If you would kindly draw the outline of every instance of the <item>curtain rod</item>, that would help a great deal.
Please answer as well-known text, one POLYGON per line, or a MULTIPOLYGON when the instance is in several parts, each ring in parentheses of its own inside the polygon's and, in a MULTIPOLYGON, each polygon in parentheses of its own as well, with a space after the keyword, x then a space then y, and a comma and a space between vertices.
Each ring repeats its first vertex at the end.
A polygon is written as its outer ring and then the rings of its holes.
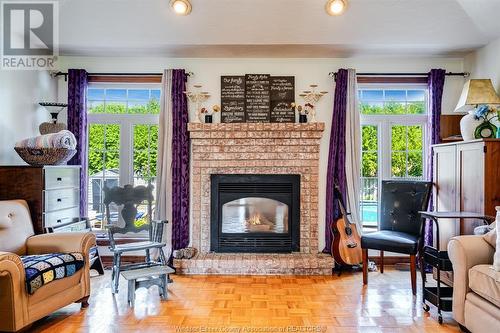
MULTIPOLYGON (((426 76, 429 74, 427 73, 356 73, 357 76, 426 76)), ((466 77, 470 76, 470 72, 448 72, 444 75, 449 76, 457 76, 466 77)), ((335 78, 337 74, 337 72, 331 72, 330 71, 329 76, 335 78)))
MULTIPOLYGON (((88 73, 89 76, 161 76, 164 74, 162 73, 88 73)), ((53 77, 64 76, 65 81, 67 81, 68 76, 68 72, 64 72, 58 71, 59 72, 52 73, 51 76, 53 77)), ((186 72, 187 76, 192 76, 195 74, 192 72, 186 72)))

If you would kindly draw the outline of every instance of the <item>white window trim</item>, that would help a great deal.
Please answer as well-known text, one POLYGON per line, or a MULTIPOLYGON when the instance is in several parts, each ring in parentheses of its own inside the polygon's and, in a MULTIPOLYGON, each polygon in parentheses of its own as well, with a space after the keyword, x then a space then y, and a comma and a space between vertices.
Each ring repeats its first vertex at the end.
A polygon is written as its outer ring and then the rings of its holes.
MULTIPOLYGON (((100 114, 87 113, 88 124, 112 124, 119 125, 120 129, 119 173, 119 185, 122 186, 134 183, 133 163, 133 129, 135 125, 159 125, 159 114, 112 114, 98 113, 100 114), (132 147, 129 149, 124 149, 121 147, 132 147)), ((104 83, 93 83, 88 86, 88 89, 131 89, 135 88, 140 89, 161 89, 161 84, 155 84, 129 83, 112 84, 104 83)))
MULTIPOLYGON (((410 126, 413 125, 422 125, 423 129, 423 176, 427 175, 427 160, 430 147, 428 147, 428 124, 429 118, 428 113, 420 115, 365 115, 360 112, 360 120, 361 126, 370 125, 377 127, 378 141, 378 151, 381 152, 377 155, 378 169, 378 202, 380 205, 381 197, 381 185, 383 180, 401 179, 398 177, 392 177, 391 166, 391 126, 396 125, 410 126)), ((425 103, 427 112, 428 112, 428 101, 429 97, 427 84, 400 84, 396 83, 386 84, 373 84, 368 83, 364 84, 358 84, 358 90, 378 90, 382 89, 389 90, 397 90, 426 89, 425 103)))
POLYGON ((103 125, 108 124, 119 125, 120 129, 120 139, 119 162, 119 182, 120 186, 134 183, 133 164, 133 148, 127 149, 122 147, 133 147, 133 129, 135 125, 159 125, 159 115, 155 115, 115 114, 88 114, 88 124, 99 124, 103 125))

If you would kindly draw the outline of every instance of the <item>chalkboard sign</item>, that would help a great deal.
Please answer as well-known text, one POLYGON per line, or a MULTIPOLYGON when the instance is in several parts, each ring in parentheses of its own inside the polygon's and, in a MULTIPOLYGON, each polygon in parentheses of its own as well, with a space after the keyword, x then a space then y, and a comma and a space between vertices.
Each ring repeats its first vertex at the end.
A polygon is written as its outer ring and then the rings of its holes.
POLYGON ((276 123, 295 122, 295 112, 291 105, 292 102, 286 101, 271 101, 270 122, 276 123))
POLYGON ((270 122, 270 74, 247 74, 245 77, 245 96, 246 118, 246 122, 270 122))
POLYGON ((245 100, 245 76, 221 76, 221 100, 245 100))
POLYGON ((230 123, 245 122, 246 119, 245 114, 246 114, 245 109, 245 100, 226 100, 221 103, 221 123, 230 123))
POLYGON ((295 113, 291 106, 295 99, 295 76, 271 76, 267 74, 248 74, 244 76, 221 76, 221 120, 223 123, 244 122, 295 122, 295 113))
POLYGON ((271 100, 282 101, 294 101, 295 97, 295 76, 272 76, 270 80, 271 100))
POLYGON ((246 122, 245 111, 245 76, 221 76, 221 120, 223 123, 242 122, 246 122))
POLYGON ((295 76, 273 76, 270 80, 270 97, 271 101, 270 120, 272 122, 295 122, 295 112, 291 105, 291 104, 295 99, 295 76))

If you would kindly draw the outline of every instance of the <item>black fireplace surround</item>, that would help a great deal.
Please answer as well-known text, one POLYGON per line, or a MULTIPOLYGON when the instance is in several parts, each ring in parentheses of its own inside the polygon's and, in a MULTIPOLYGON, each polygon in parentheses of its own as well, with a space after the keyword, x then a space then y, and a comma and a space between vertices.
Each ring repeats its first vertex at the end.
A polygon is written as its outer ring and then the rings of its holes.
POLYGON ((300 175, 260 175, 238 174, 224 175, 212 174, 211 179, 211 251, 222 253, 287 253, 300 251, 300 175))

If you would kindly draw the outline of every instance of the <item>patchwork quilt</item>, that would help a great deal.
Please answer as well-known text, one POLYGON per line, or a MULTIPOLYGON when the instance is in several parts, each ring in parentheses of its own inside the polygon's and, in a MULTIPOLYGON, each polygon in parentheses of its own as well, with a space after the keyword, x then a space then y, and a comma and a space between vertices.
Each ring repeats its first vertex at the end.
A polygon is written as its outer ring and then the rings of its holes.
POLYGON ((37 255, 33 255, 21 256, 25 271, 26 279, 26 284, 29 294, 33 294, 38 289, 44 285, 58 279, 60 279, 74 275, 79 270, 84 266, 84 258, 82 253, 76 252, 71 253, 57 253, 37 255))

